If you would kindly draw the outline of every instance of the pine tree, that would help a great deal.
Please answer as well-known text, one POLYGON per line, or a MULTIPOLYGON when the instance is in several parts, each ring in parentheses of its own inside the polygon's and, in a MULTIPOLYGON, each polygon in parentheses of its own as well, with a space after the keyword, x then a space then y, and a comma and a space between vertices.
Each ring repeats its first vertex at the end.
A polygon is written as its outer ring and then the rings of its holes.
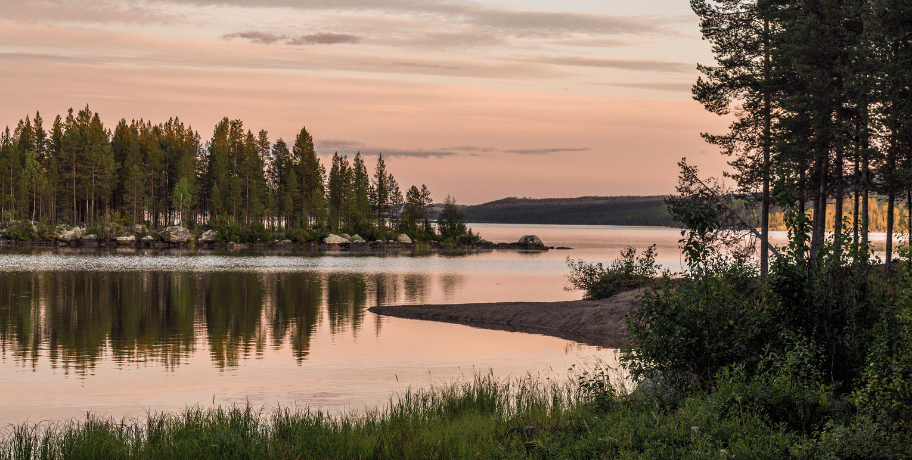
POLYGON ((374 192, 370 182, 370 178, 360 152, 357 152, 353 160, 351 178, 351 195, 349 199, 351 204, 351 223, 350 228, 359 233, 364 233, 372 226, 371 223, 373 219, 371 198, 374 192))
POLYGON ((303 198, 302 216, 305 220, 305 225, 321 226, 325 224, 325 170, 316 155, 311 135, 307 132, 306 128, 302 128, 297 137, 292 150, 293 155, 298 166, 299 176, 303 198))
POLYGON ((704 39, 712 42, 717 66, 698 65, 698 69, 708 78, 699 78, 693 89, 694 97, 710 111, 719 115, 729 115, 735 102, 742 104, 727 134, 721 135, 702 134, 705 140, 721 148, 724 154, 735 157, 730 163, 735 169, 734 177, 743 191, 751 194, 760 189, 761 270, 764 275, 768 270, 768 244, 770 195, 771 133, 774 114, 771 79, 771 22, 755 1, 725 0, 711 3, 705 0, 691 0, 692 8, 702 20, 700 24, 704 39))

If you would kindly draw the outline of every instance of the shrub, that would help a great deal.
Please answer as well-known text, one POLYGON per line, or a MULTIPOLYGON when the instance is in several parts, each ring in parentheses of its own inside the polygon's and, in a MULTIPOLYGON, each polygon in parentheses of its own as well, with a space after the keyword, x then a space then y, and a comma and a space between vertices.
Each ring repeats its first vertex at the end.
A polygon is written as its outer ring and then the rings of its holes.
POLYGON ((640 299, 640 306, 627 313, 627 328, 631 347, 622 358, 635 378, 660 375, 671 384, 679 388, 695 385, 706 387, 721 368, 745 362, 750 370, 755 368, 770 332, 775 330, 770 322, 770 316, 761 303, 762 286, 756 276, 755 267, 738 262, 733 263, 717 261, 706 270, 687 274, 676 288, 666 279, 660 290, 644 292, 640 299))
POLYGON ((39 240, 40 236, 36 227, 31 221, 25 220, 13 220, 2 233, 2 236, 8 239, 21 241, 30 240, 39 240))
POLYGON ((567 257, 567 263, 570 269, 570 273, 567 277, 570 285, 564 288, 569 291, 576 290, 585 290, 585 298, 595 300, 609 297, 618 293, 631 290, 651 284, 658 273, 660 266, 655 263, 656 245, 654 244, 643 252, 642 256, 638 258, 636 248, 628 247, 621 251, 621 256, 606 267, 601 263, 589 263, 582 260, 574 260, 567 257))

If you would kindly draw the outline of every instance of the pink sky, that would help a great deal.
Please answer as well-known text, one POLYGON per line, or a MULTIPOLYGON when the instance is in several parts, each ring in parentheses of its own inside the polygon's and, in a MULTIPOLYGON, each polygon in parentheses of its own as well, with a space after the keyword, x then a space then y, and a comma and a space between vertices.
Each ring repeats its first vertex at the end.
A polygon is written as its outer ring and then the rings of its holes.
POLYGON ((55 115, 90 105, 110 128, 121 118, 162 122, 175 115, 209 139, 214 124, 223 117, 243 120, 248 130, 268 130, 271 138, 289 141, 306 125, 322 155, 382 152, 402 188, 426 183, 437 202, 452 194, 459 203, 473 204, 510 196, 545 197, 672 193, 676 182, 676 162, 684 155, 708 174, 718 175, 726 160, 700 138, 699 133, 724 131, 727 121, 704 111, 690 96, 689 88, 697 76, 696 63, 713 63, 708 44, 700 39, 697 23, 686 2, 586 0, 560 2, 500 0, 481 2, 409 0, 223 0, 124 1, 120 0, 29 0, 0 4, 0 125, 14 127, 18 120, 39 111, 49 125, 55 115))

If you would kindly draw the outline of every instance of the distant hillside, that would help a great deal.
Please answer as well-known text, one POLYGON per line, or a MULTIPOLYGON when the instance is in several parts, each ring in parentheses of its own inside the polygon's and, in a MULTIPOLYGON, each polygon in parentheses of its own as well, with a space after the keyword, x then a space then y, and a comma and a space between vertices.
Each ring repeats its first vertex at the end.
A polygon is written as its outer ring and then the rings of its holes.
POLYGON ((554 198, 550 199, 508 198, 473 206, 458 206, 465 215, 467 222, 484 223, 566 224, 589 225, 667 226, 677 226, 667 211, 663 196, 617 196, 607 197, 554 198))

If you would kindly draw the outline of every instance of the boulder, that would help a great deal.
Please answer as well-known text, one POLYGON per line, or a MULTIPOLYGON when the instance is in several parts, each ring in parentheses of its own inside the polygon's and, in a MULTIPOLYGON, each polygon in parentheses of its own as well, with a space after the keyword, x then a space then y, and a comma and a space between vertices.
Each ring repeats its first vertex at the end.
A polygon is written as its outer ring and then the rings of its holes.
POLYGON ((199 238, 198 242, 205 244, 210 244, 215 242, 218 236, 218 232, 210 229, 202 233, 202 234, 199 238))
POLYGON ((79 239, 80 245, 85 246, 96 246, 100 243, 97 235, 93 234, 88 234, 90 235, 85 235, 79 239))
POLYGON ((363 242, 365 241, 363 238, 356 234, 356 235, 346 238, 348 239, 352 242, 363 242))
POLYGON ((150 235, 146 235, 139 240, 142 242, 150 242, 157 241, 155 240, 157 239, 150 235))
POLYGON ((143 233, 145 232, 145 228, 144 226, 140 224, 137 224, 133 226, 133 232, 136 233, 143 233))
POLYGON ((543 242, 535 235, 525 235, 519 239, 518 243, 523 245, 530 246, 544 246, 543 242))
POLYGON ((350 235, 346 233, 342 233, 342 234, 338 236, 340 236, 345 239, 351 240, 354 238, 350 236, 350 235))
POLYGON ((161 233, 163 240, 169 243, 186 243, 192 236, 189 230, 181 226, 168 226, 161 233))
POLYGON ((69 243, 77 240, 81 238, 85 230, 84 228, 76 227, 74 229, 68 230, 64 230, 58 233, 57 238, 58 241, 69 243))
POLYGON ((404 234, 401 234, 397 237, 396 242, 401 243, 411 244, 413 242, 412 241, 408 235, 404 234))
POLYGON ((350 243, 350 241, 338 235, 330 234, 322 241, 326 244, 345 244, 350 243))
POLYGON ((116 238, 116 241, 118 245, 130 245, 135 244, 137 238, 133 235, 129 235, 131 236, 123 236, 116 238))

